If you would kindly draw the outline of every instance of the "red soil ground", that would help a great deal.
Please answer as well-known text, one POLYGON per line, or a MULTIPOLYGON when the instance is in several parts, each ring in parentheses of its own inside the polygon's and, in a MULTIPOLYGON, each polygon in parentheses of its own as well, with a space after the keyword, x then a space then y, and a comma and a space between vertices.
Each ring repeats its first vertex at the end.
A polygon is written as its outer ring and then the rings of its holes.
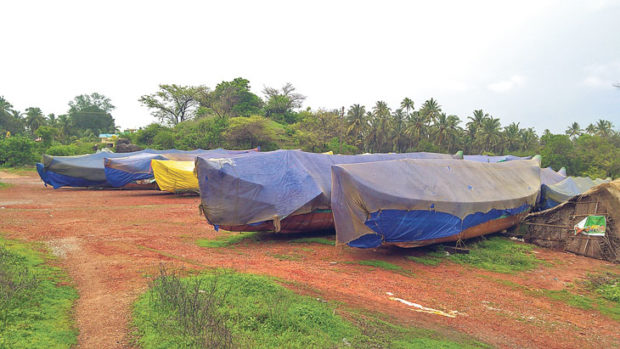
POLYGON ((155 191, 121 190, 54 189, 44 187, 34 172, 18 176, 0 172, 0 180, 13 185, 0 191, 0 233, 9 238, 46 243, 59 258, 59 263, 73 279, 80 295, 75 311, 79 333, 79 346, 85 348, 131 348, 131 304, 148 286, 148 275, 154 275, 162 262, 185 268, 227 267, 243 272, 272 275, 290 281, 293 288, 328 300, 383 313, 406 325, 433 329, 448 335, 458 332, 498 347, 530 348, 608 348, 620 346, 619 323, 593 310, 582 310, 545 297, 537 296, 502 281, 506 280, 531 289, 559 290, 586 277, 588 273, 619 268, 606 262, 543 249, 536 249, 537 257, 550 262, 531 271, 509 275, 474 269, 452 263, 443 263, 438 266, 427 266, 407 260, 404 256, 418 254, 420 251, 395 248, 372 250, 361 250, 317 244, 292 244, 287 236, 269 234, 256 241, 244 242, 231 248, 205 248, 197 246, 196 239, 213 238, 223 233, 215 232, 198 213, 199 198, 176 196, 155 191), (411 311, 406 305, 389 299, 385 292, 392 292, 395 296, 436 309, 460 312, 455 318, 411 311), (413 274, 408 275, 346 262, 369 259, 379 259, 401 266, 413 274))

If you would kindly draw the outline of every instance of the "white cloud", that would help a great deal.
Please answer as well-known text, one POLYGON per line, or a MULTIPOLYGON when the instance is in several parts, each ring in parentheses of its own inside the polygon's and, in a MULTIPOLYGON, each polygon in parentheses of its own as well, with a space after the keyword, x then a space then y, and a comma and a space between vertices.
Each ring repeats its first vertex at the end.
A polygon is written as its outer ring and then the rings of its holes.
POLYGON ((525 83, 525 78, 520 75, 513 75, 510 79, 492 83, 487 86, 488 89, 494 92, 501 93, 506 92, 515 88, 523 86, 525 83))

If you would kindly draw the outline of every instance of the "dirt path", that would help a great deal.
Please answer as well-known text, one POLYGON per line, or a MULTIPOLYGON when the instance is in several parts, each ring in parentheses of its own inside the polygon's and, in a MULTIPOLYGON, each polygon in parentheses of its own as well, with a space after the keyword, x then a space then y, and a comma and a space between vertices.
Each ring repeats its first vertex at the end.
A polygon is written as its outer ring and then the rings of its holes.
POLYGON ((74 280, 80 295, 76 308, 80 348, 131 348, 130 327, 131 304, 148 285, 148 275, 153 275, 162 261, 189 268, 228 267, 247 272, 273 275, 291 281, 293 286, 332 300, 389 314, 410 325, 435 329, 447 334, 457 331, 499 347, 568 347, 619 347, 618 323, 593 310, 587 311, 571 307, 561 302, 531 295, 515 285, 536 289, 542 288, 559 290, 592 272, 616 267, 604 262, 553 251, 537 250, 539 258, 547 260, 550 264, 529 272, 507 275, 472 269, 449 263, 434 267, 414 263, 403 258, 412 251, 400 249, 359 250, 316 244, 292 244, 289 237, 271 235, 231 248, 210 249, 198 247, 195 240, 219 235, 198 214, 197 197, 180 197, 153 191, 58 189, 45 188, 33 174, 0 178, 13 186, 0 190, 0 232, 13 238, 47 243, 74 280), (386 292, 425 306, 443 310, 456 310, 460 314, 453 318, 411 311, 404 305, 389 299, 386 292), (346 263, 364 259, 381 259, 412 271, 412 276, 346 263))

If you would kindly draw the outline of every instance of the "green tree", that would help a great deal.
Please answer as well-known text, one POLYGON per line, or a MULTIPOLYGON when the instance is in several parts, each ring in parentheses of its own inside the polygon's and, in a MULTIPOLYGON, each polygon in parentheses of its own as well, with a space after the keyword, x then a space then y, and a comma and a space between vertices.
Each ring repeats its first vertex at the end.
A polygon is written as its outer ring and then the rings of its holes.
POLYGON ((518 122, 514 122, 509 125, 504 127, 504 140, 505 150, 511 152, 516 151, 521 149, 521 143, 522 139, 521 134, 521 130, 518 122))
POLYGON ((402 110, 404 110, 406 117, 408 117, 410 116, 412 111, 414 111, 414 101, 409 98, 405 97, 401 102, 401 104, 400 106, 402 110))
POLYGON ((54 139, 58 134, 58 129, 54 127, 45 125, 38 127, 35 132, 35 135, 41 138, 43 144, 45 148, 47 148, 51 146, 54 140, 54 139))
POLYGON ((442 110, 440 105, 438 103, 434 98, 430 98, 429 100, 425 101, 420 110, 419 111, 422 116, 428 120, 428 122, 435 122, 442 110))
POLYGON ((26 109, 26 113, 25 122, 31 134, 35 134, 36 130, 40 127, 46 124, 47 121, 41 109, 37 107, 30 107, 26 109))
POLYGON ((201 95, 208 94, 208 89, 203 86, 185 86, 173 84, 161 84, 158 91, 152 94, 141 96, 139 100, 143 105, 150 109, 153 116, 161 121, 172 125, 176 125, 184 121, 195 117, 197 108, 199 104, 198 100, 201 95))
POLYGON ((258 115, 262 113, 263 101, 256 95, 250 91, 250 87, 249 80, 241 78, 237 78, 231 81, 223 81, 217 85, 214 91, 199 95, 199 99, 200 105, 211 111, 216 115, 220 117, 229 117, 258 115))
POLYGON ((488 117, 483 120, 481 127, 476 134, 476 140, 479 148, 483 152, 495 151, 497 146, 501 139, 501 134, 500 129, 501 127, 500 120, 492 117, 488 117))
POLYGON ((582 134, 582 130, 578 123, 576 122, 574 122, 566 129, 565 134, 567 135, 572 139, 574 139, 578 137, 582 134))
POLYGON ((265 115, 268 117, 280 122, 293 123, 297 121, 296 117, 295 110, 301 108, 302 104, 306 97, 299 93, 295 92, 296 88, 290 83, 286 83, 281 89, 278 89, 269 87, 265 87, 263 91, 266 99, 265 110, 265 115))
POLYGON ((596 134, 603 137, 608 137, 614 133, 613 129, 613 125, 610 121, 601 119, 599 119, 596 124, 595 126, 596 130, 596 134))
POLYGON ((392 151, 391 124, 391 112, 386 102, 382 101, 377 101, 370 115, 370 124, 368 138, 368 145, 367 149, 373 152, 387 152, 392 151))
POLYGON ((359 150, 363 150, 364 144, 364 140, 367 133, 368 127, 368 121, 366 118, 366 111, 365 106, 358 104, 353 104, 347 112, 346 117, 347 124, 346 135, 353 139, 353 143, 359 150))
POLYGON ((13 106, 2 96, 0 96, 0 138, 4 137, 8 133, 15 135, 22 133, 24 130, 24 123, 20 113, 13 110, 13 106))
POLYGON ((553 169, 558 170, 562 167, 566 167, 569 172, 573 171, 574 160, 575 156, 573 143, 567 135, 563 135, 545 134, 540 140, 546 145, 541 149, 542 161, 542 167, 546 167, 551 166, 553 169))
POLYGON ((114 119, 110 113, 115 108, 111 103, 110 99, 101 94, 95 92, 89 95, 82 95, 76 96, 73 100, 69 102, 69 123, 70 127, 66 130, 76 136, 93 135, 96 137, 99 133, 111 133, 115 132, 116 128, 114 119))
POLYGON ((229 123, 229 127, 223 135, 230 149, 250 149, 259 146, 264 150, 268 150, 277 148, 276 142, 282 130, 274 126, 269 119, 261 116, 252 116, 250 117, 242 117, 230 118, 229 123))

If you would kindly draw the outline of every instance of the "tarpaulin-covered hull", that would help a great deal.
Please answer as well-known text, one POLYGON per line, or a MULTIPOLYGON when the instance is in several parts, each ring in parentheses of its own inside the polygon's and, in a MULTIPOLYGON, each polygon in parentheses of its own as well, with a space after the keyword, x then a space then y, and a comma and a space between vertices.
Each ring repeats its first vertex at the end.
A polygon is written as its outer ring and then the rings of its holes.
POLYGON ((106 179, 104 168, 104 158, 123 157, 145 153, 154 152, 148 149, 146 150, 130 153, 122 153, 102 152, 91 154, 72 156, 58 156, 44 155, 42 163, 37 163, 37 171, 43 181, 46 185, 50 185, 56 189, 64 186, 75 187, 91 187, 95 186, 100 187, 110 186, 106 179))
POLYGON ((398 160, 363 164, 337 165, 332 167, 332 205, 338 242, 361 248, 377 247, 385 243, 396 243, 417 246, 445 240, 457 239, 465 233, 474 236, 493 232, 507 224, 513 224, 512 220, 505 218, 516 217, 528 212, 534 205, 540 191, 540 168, 537 160, 514 161, 494 164, 454 160, 398 160))
MULTIPOLYGON (((219 226, 238 227, 271 221, 275 231, 287 217, 331 209, 331 166, 335 164, 355 163, 412 158, 437 159, 453 159, 452 155, 427 153, 383 154, 359 155, 354 156, 317 154, 291 150, 272 151, 249 156, 245 155, 216 159, 199 156, 196 161, 196 171, 200 187, 201 207, 207 219, 211 224, 219 226)), ((310 231, 314 228, 310 227, 306 231, 310 231)))
POLYGON ((333 230, 334 226, 333 216, 331 210, 325 210, 306 214, 292 215, 280 221, 278 227, 274 226, 274 221, 267 221, 260 223, 246 225, 232 226, 219 226, 219 228, 230 231, 249 231, 266 232, 293 233, 298 233, 314 231, 333 230))
POLYGON ((173 149, 165 150, 152 151, 145 153, 122 157, 105 158, 104 163, 104 169, 107 182, 114 187, 121 187, 133 182, 154 178, 153 170, 151 166, 151 160, 195 161, 197 156, 219 157, 258 151, 258 149, 244 150, 229 150, 218 148, 219 149, 207 150, 200 149, 189 151, 185 151, 173 149))
POLYGON ((151 164, 154 178, 160 190, 174 193, 191 192, 199 193, 198 181, 194 173, 195 164, 194 161, 185 161, 163 160, 152 159, 151 164))

